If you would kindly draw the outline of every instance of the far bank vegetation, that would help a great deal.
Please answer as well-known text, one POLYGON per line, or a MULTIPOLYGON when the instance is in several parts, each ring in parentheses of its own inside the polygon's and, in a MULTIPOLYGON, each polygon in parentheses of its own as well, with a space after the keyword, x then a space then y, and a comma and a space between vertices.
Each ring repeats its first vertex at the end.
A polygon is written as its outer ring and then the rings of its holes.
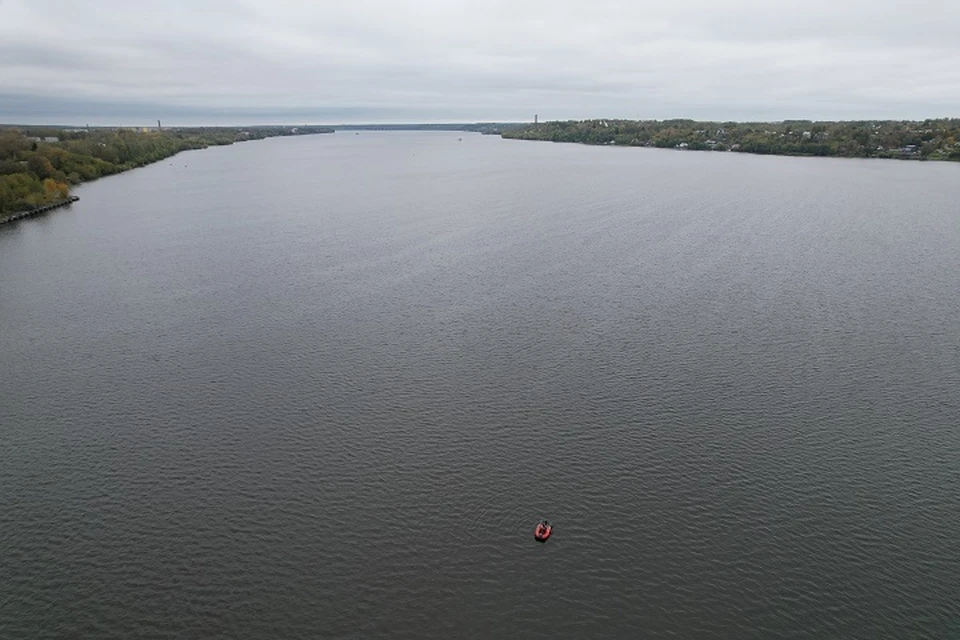
POLYGON ((597 119, 592 120, 548 122, 505 128, 502 133, 504 138, 603 145, 636 146, 765 154, 960 161, 960 119, 944 119, 913 121, 818 122, 801 120, 765 123, 709 122, 680 119, 657 121, 597 119))

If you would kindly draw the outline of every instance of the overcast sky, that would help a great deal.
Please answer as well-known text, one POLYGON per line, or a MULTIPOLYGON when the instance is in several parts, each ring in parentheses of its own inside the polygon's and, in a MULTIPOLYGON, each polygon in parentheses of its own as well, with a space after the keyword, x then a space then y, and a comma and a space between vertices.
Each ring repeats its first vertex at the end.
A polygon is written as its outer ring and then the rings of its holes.
POLYGON ((0 0, 0 122, 86 124, 146 124, 161 118, 172 124, 507 121, 603 117, 743 120, 915 118, 960 116, 960 0, 472 0, 359 0, 300 2, 289 0, 95 0, 0 0))

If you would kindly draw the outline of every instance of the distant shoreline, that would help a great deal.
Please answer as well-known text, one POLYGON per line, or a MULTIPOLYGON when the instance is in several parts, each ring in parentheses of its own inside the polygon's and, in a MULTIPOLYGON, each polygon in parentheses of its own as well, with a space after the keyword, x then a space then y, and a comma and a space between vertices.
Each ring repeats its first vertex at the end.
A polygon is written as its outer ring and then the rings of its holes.
POLYGON ((839 122, 789 121, 773 123, 710 122, 687 120, 641 121, 596 119, 592 120, 543 122, 505 128, 501 134, 504 139, 578 143, 601 146, 626 146, 708 151, 724 151, 765 155, 824 157, 873 158, 916 160, 960 161, 960 119, 943 119, 919 121, 861 121, 839 122))
POLYGON ((183 151, 273 137, 334 133, 338 131, 428 131, 473 132, 509 139, 577 143, 601 146, 631 146, 805 157, 877 158, 928 161, 960 161, 960 118, 917 121, 862 121, 820 122, 800 120, 750 123, 679 120, 648 121, 603 119, 534 123, 414 124, 379 124, 320 126, 191 127, 121 128, 106 127, 76 128, 0 125, 0 224, 50 209, 54 203, 69 201, 69 187, 158 162, 183 151))

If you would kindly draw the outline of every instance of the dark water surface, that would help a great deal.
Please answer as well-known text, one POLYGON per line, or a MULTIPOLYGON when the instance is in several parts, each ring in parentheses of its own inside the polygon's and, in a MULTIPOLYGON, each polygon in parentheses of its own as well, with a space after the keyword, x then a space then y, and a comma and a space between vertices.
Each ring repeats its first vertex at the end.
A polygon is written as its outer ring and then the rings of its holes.
POLYGON ((0 638, 588 638, 960 638, 960 165, 766 157, 515 142, 475 134, 362 133, 271 140, 199 151, 82 187, 73 207, 0 229, 0 638), (533 542, 533 526, 544 515, 557 525, 547 545, 533 542))

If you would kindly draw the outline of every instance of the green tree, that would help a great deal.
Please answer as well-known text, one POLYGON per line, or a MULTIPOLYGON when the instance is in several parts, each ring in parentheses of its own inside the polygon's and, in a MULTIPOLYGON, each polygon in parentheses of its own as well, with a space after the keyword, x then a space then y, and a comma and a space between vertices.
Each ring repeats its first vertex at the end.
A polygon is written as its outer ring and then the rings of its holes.
POLYGON ((27 161, 27 169, 42 180, 43 179, 52 177, 56 171, 49 159, 39 154, 32 154, 27 161))

